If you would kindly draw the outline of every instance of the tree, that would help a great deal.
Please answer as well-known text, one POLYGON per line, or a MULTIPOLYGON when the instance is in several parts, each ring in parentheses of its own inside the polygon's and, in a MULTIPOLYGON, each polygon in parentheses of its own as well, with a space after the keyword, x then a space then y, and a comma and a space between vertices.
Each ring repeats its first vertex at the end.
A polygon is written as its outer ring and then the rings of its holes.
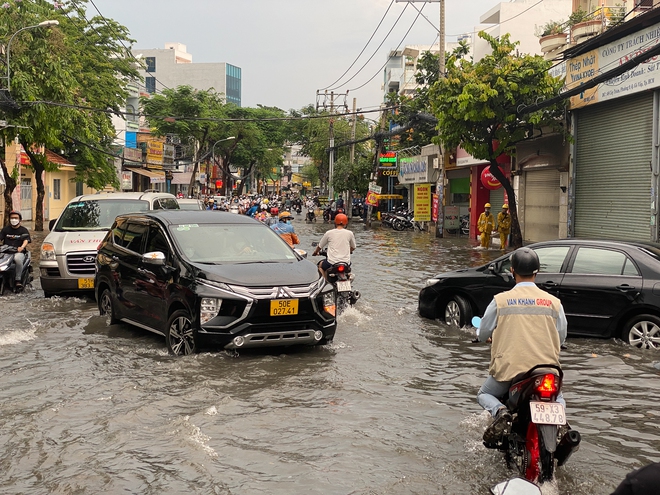
MULTIPOLYGON (((21 28, 38 24, 45 20, 58 20, 59 26, 46 29, 34 29, 23 32, 15 38, 11 46, 11 96, 6 92, 0 113, 11 125, 3 131, 5 144, 17 137, 28 155, 33 169, 37 188, 35 230, 43 231, 43 203, 45 192, 42 172, 57 170, 57 165, 47 162, 45 149, 55 149, 76 160, 76 179, 98 190, 109 184, 118 185, 117 175, 108 150, 115 133, 110 114, 119 114, 127 96, 126 83, 138 77, 135 65, 128 53, 126 45, 131 43, 127 29, 114 21, 97 16, 89 20, 85 18, 84 0, 75 3, 54 5, 44 0, 25 1, 13 0, 2 4, 3 17, 0 21, 0 39, 7 39, 21 28)), ((5 207, 12 208, 11 199, 5 207)))
POLYGON ((352 164, 349 159, 343 156, 336 162, 334 167, 333 188, 337 191, 354 191, 361 195, 365 196, 367 193, 370 176, 373 171, 373 162, 370 157, 360 156, 352 164))
POLYGON ((508 195, 510 212, 512 217, 511 246, 515 248, 522 246, 522 237, 518 219, 516 197, 510 181, 498 166, 496 159, 502 154, 515 154, 516 143, 532 137, 535 129, 549 128, 566 134, 560 120, 565 102, 560 103, 529 114, 520 115, 518 109, 558 95, 563 85, 563 81, 550 75, 548 71, 553 63, 540 57, 520 54, 515 50, 518 43, 510 41, 509 34, 497 39, 481 31, 478 35, 490 44, 493 53, 475 63, 452 56, 447 61, 447 75, 433 85, 430 93, 433 112, 437 116, 440 139, 446 148, 453 149, 460 146, 475 157, 490 161, 490 172, 501 182, 508 195))

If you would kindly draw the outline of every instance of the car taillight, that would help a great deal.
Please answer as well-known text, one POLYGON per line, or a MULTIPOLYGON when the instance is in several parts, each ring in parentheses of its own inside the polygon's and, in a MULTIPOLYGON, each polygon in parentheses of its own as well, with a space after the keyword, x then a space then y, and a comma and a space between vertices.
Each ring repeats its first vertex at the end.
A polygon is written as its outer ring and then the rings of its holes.
POLYGON ((337 267, 337 271, 341 273, 345 271, 345 267, 344 265, 340 265, 337 267))
POLYGON ((541 399, 550 399, 552 396, 557 394, 558 391, 557 376, 551 373, 548 373, 539 378, 536 383, 536 391, 540 394, 541 399))

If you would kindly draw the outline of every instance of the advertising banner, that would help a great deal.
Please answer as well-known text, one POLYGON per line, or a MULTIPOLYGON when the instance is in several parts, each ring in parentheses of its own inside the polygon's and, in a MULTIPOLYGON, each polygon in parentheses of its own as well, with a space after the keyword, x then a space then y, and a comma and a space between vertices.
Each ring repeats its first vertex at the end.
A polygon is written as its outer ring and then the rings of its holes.
POLYGON ((121 189, 124 190, 131 190, 132 188, 133 183, 132 178, 132 172, 130 171, 122 171, 121 176, 121 189))
POLYGON ((142 159, 142 150, 138 148, 124 148, 123 153, 124 159, 128 161, 133 162, 137 165, 141 165, 142 159))
POLYGON ((175 152, 175 146, 171 144, 164 144, 163 147, 163 165, 170 165, 170 166, 174 164, 175 152))
POLYGON ((422 222, 427 222, 431 221, 431 185, 430 183, 423 184, 414 184, 414 214, 415 220, 422 222))
POLYGON ((369 206, 378 206, 378 202, 377 195, 374 191, 368 191, 365 201, 365 203, 369 206))
POLYGON ((147 144, 147 164, 151 166, 149 168, 162 168, 163 160, 163 143, 155 141, 149 141, 147 144))
POLYGON ((460 214, 458 206, 445 206, 444 223, 444 228, 448 230, 455 230, 460 228, 460 214))
POLYGON ((399 182, 403 184, 407 184, 424 183, 429 181, 428 174, 428 164, 427 157, 418 156, 399 158, 399 182))
MULTIPOLYGON (((660 23, 639 30, 632 34, 570 59, 566 63, 566 89, 572 89, 607 71, 617 67, 634 57, 642 54, 654 47, 660 42, 660 23)), ((660 86, 660 57, 656 56, 647 60, 643 63, 623 74, 607 81, 600 85, 571 98, 571 108, 576 108, 625 96, 660 86)))
POLYGON ((439 208, 439 198, 437 194, 433 194, 432 197, 432 212, 431 219, 433 222, 437 222, 438 218, 439 208))

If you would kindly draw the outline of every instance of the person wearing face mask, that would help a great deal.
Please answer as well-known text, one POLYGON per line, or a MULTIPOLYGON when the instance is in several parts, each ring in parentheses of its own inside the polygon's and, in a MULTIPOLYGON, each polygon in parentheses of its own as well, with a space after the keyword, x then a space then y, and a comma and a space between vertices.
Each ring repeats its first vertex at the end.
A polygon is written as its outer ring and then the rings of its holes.
POLYGON ((0 232, 0 240, 3 244, 17 248, 17 253, 14 254, 14 262, 16 266, 15 275, 15 288, 22 288, 21 279, 26 257, 26 253, 27 244, 31 242, 29 231, 20 224, 22 219, 20 212, 12 211, 9 216, 10 224, 4 227, 0 232))

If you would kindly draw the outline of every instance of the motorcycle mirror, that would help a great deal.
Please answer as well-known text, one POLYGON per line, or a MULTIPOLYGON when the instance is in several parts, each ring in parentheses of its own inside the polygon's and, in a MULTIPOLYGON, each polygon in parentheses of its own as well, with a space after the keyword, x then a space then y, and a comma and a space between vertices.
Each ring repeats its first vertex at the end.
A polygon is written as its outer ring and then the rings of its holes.
POLYGON ((541 495, 541 489, 536 485, 526 480, 519 478, 515 478, 501 483, 492 488, 491 488, 492 495, 541 495))
POLYGON ((471 322, 473 327, 477 328, 477 330, 480 326, 481 322, 481 318, 476 316, 472 318, 471 322))

